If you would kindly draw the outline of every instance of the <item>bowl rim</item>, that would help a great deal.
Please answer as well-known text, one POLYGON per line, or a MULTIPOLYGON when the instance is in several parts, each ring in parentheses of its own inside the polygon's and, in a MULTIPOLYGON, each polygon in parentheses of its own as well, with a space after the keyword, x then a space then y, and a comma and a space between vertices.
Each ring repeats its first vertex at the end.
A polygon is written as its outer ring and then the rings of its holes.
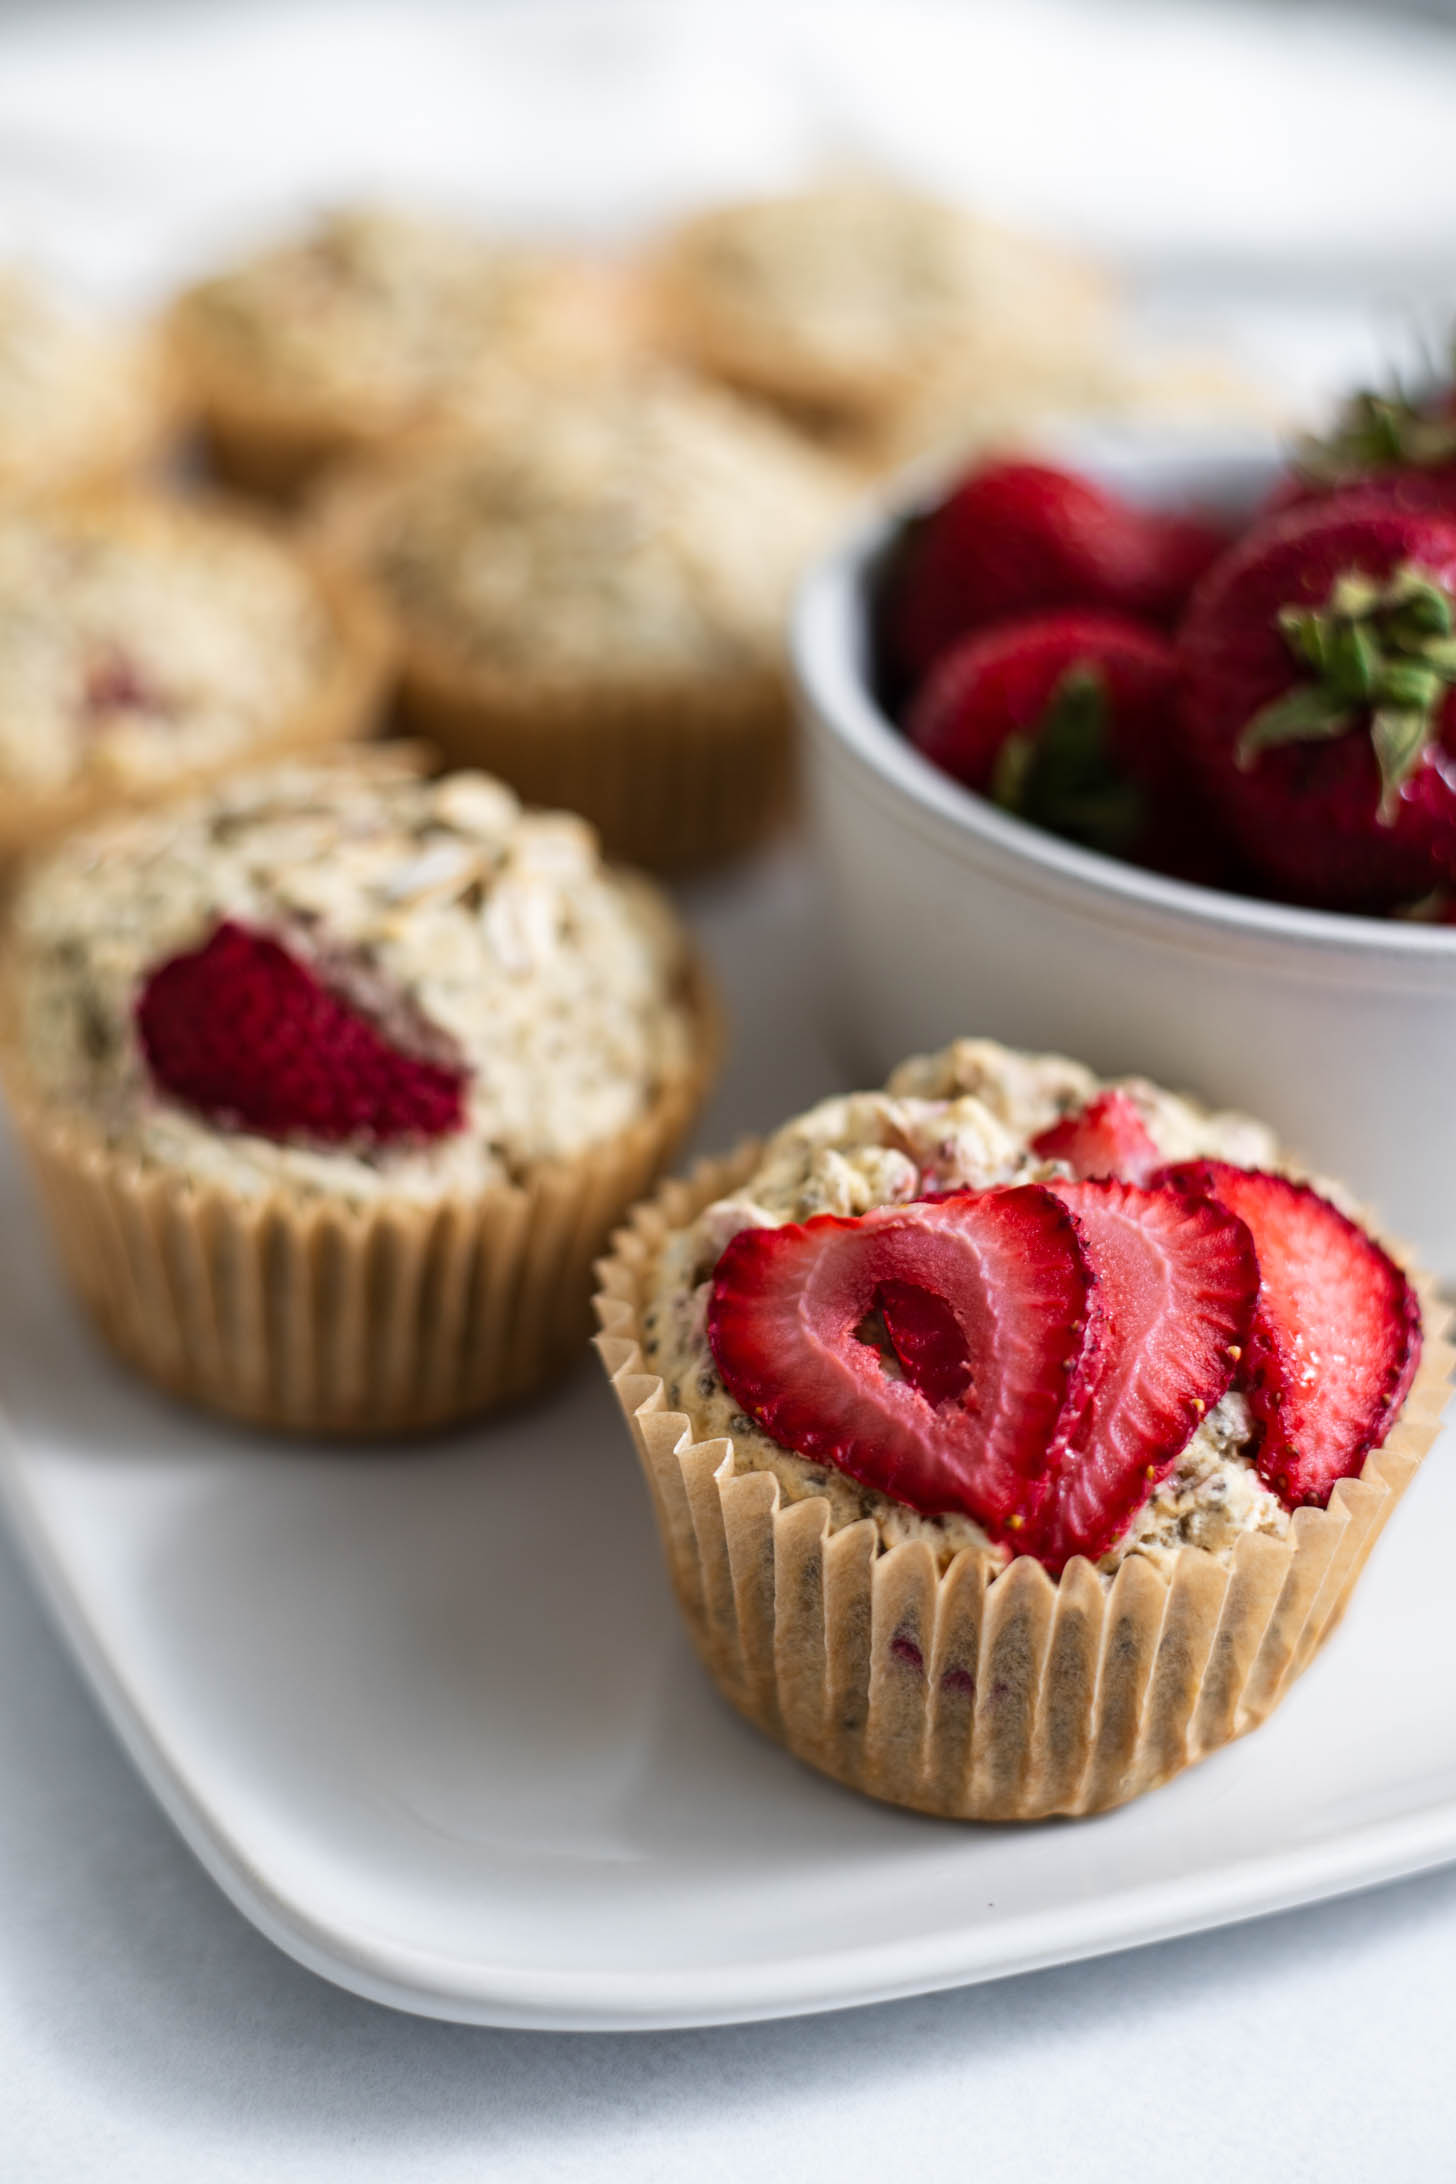
POLYGON ((863 669, 868 649, 866 578, 869 567, 904 522, 926 505, 926 478, 922 469, 879 496, 844 538, 811 567, 800 584, 791 617, 790 648, 794 676, 815 720, 886 790, 938 824, 938 831, 970 839, 1086 900, 1090 912, 1103 905, 1161 914, 1170 922, 1214 935, 1254 937, 1326 950, 1342 949, 1410 964, 1456 959, 1456 927, 1300 907, 1229 894, 1200 884, 1165 876, 1068 842, 1005 812, 945 774, 913 748, 881 705, 863 669))

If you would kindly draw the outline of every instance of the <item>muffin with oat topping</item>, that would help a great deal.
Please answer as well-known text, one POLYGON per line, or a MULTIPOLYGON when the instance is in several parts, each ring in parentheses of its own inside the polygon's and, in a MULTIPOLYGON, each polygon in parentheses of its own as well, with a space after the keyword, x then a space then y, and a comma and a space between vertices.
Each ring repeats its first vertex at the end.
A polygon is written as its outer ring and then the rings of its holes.
POLYGON ((887 184, 859 180, 712 208, 686 222, 660 249, 651 287, 664 340, 694 366, 778 406, 828 439, 873 458, 903 439, 898 420, 928 387, 950 382, 1005 426, 1076 401, 1101 384, 1113 315, 1102 281, 1088 267, 1032 239, 1005 232, 953 205, 887 184))
POLYGON ((82 495, 0 510, 0 854, 15 854, 111 805, 152 802, 237 765, 362 734, 374 724, 384 692, 388 652, 381 625, 358 587, 249 516, 215 504, 177 501, 136 491, 82 495))
POLYGON ((953 1817, 1010 1819, 1098 1810, 1139 1794, 1262 1720, 1337 1622, 1370 1545, 1436 1432, 1450 1363, 1429 1291, 1329 1195, 1290 1173, 1268 1130, 1245 1116, 1211 1113, 1138 1079, 1105 1085, 1074 1062, 967 1041, 899 1069, 883 1092, 833 1099, 641 1210, 604 1270, 599 1343, 646 1468, 679 1596, 700 1653, 730 1700, 804 1759, 870 1794, 953 1817))
POLYGON ((403 653, 403 704, 408 721, 456 762, 486 764, 531 799, 561 801, 592 820, 610 853, 659 868, 722 860, 756 843, 785 806, 793 747, 784 637, 794 582, 842 512, 846 488, 839 469, 730 398, 661 378, 601 388, 593 399, 493 388, 489 407, 458 408, 452 429, 415 446, 391 466, 343 479, 319 507, 319 543, 370 583, 403 653))
POLYGON ((229 481, 270 495, 291 494, 331 460, 381 446, 419 422, 481 367, 503 357, 533 371, 591 374, 635 346, 629 285, 613 269, 500 242, 452 222, 381 207, 336 209, 310 228, 189 289, 175 304, 169 325, 178 364, 202 414, 215 461, 229 481))
POLYGON ((38 278, 16 266, 0 265, 0 503, 61 487, 119 482, 144 471, 157 460, 177 425, 175 393, 159 342, 151 334, 97 325, 64 306, 38 278))
POLYGON ((240 775, 192 800, 74 835, 26 878, 13 907, 4 983, 4 1081, 67 1271, 106 1337, 124 1358, 173 1392, 272 1427, 379 1432, 443 1422, 538 1386, 583 1339, 592 1255, 692 1120, 710 1062, 712 1015, 684 932, 648 882, 602 868, 590 831, 571 816, 523 811, 509 791, 481 774, 422 779, 407 749, 379 747, 240 775))

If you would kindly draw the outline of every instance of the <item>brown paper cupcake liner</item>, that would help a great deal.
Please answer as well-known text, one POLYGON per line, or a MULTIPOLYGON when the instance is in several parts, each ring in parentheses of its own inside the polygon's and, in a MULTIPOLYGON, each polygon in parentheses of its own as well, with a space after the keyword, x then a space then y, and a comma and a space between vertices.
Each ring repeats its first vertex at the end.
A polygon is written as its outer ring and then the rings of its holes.
MULTIPOLYGON (((100 771, 57 792, 31 793, 11 783, 0 796, 0 880, 9 877, 18 858, 107 813, 173 800, 240 770, 315 753, 371 734, 379 724, 389 693, 394 661, 388 629, 364 588, 317 551, 289 536, 288 550, 305 563, 325 603, 337 638, 334 657, 310 700, 279 721, 267 735, 210 761, 174 771, 163 781, 130 782, 100 771)), ((97 488, 65 494, 59 505, 114 509, 123 523, 132 509, 147 511, 167 503, 147 488, 97 488)), ((261 519, 250 509, 244 519, 256 530, 261 519)), ((227 503, 215 497, 200 503, 226 509, 227 503)))
POLYGON ((504 676, 475 675, 400 631, 404 665, 399 704, 405 727, 437 747, 451 766, 481 767, 506 780, 527 803, 569 807, 593 823, 608 857, 662 872, 700 869, 736 858, 763 841, 786 814, 792 795, 794 736, 791 700, 785 672, 772 668, 632 690, 607 683, 598 691, 511 684, 504 676))
POLYGON ((173 1394, 256 1425, 285 1431, 378 1436, 437 1427, 538 1389, 584 1347, 589 1332, 593 1263, 617 1221, 661 1172, 694 1120, 714 1069, 719 1041, 717 1009, 704 972, 689 964, 686 999, 697 1026, 693 1063, 662 1087, 640 1120, 574 1158, 533 1169, 520 1181, 424 1205, 396 1199, 362 1207, 276 1189, 247 1196, 171 1173, 111 1149, 89 1122, 51 1112, 30 1087, 13 1039, 0 1059, 11 1117, 24 1147, 62 1267, 106 1342, 129 1364, 173 1394))
POLYGON ((1427 1329, 1422 1366, 1392 1434, 1356 1477, 1338 1483, 1327 1508, 1296 1511, 1288 1539, 1246 1533, 1227 1560, 1187 1547, 1159 1563, 1132 1553, 1110 1578, 1079 1557, 1055 1581, 1033 1560, 961 1551, 943 1570, 924 1541, 883 1548, 869 1518, 834 1528, 825 1500, 786 1501, 770 1472, 735 1473, 731 1438, 699 1441, 643 1355, 641 1307, 664 1237, 754 1172, 757 1149, 701 1166, 637 1212, 599 1268, 597 1345, 643 1464, 677 1596, 698 1653, 721 1691, 741 1713, 813 1767, 870 1796, 948 1818, 1006 1821, 1091 1813, 1126 1802, 1262 1723, 1340 1620, 1372 1545, 1438 1433, 1454 1356, 1431 1284, 1417 1277, 1427 1329))
MULTIPOLYGON (((326 487, 312 507, 307 532, 322 554, 365 584, 390 632, 400 663, 398 710, 405 730, 428 741, 452 767, 483 768, 504 780, 528 803, 573 810, 594 825, 607 857, 658 872, 692 872, 727 862, 760 844, 787 814, 793 801, 797 739, 787 658, 769 657, 735 668, 698 667, 660 676, 631 676, 606 658, 591 679, 512 671, 466 654, 402 611, 364 572, 372 515, 391 471, 363 466, 326 487)), ((422 431, 414 445, 438 448, 442 435, 422 431)))

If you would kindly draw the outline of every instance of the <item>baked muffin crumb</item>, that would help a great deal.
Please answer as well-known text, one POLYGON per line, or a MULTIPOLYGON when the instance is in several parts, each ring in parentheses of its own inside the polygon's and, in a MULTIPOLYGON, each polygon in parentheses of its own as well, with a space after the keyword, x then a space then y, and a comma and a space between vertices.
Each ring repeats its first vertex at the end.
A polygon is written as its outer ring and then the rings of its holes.
POLYGON ((611 1137, 638 1119, 664 1084, 690 1071, 694 1035, 681 933, 667 905, 647 883, 602 868, 590 830, 569 815, 525 812, 506 789, 480 775, 421 779, 406 753, 383 747, 326 763, 299 763, 236 777, 203 797, 73 836, 28 878, 14 910, 10 996, 20 1057, 31 1088, 58 1109, 78 1113, 138 1161, 245 1194, 279 1188, 365 1202, 385 1195, 427 1202, 513 1180, 611 1137), (320 1146, 219 1127, 158 1091, 135 1034, 136 998, 156 967, 203 945, 224 921, 277 940, 326 986, 408 1051, 448 1055, 468 1071, 463 1128, 422 1145, 320 1146))
MULTIPOLYGON (((1081 1106, 1103 1086, 1091 1071, 1061 1056, 1027 1056, 985 1040, 966 1040, 901 1065, 884 1091, 828 1099, 773 1134, 754 1173, 737 1190, 707 1206, 688 1228, 668 1236, 651 1283, 644 1346, 650 1368, 663 1376, 669 1405, 688 1412, 696 1439, 732 1438, 734 1471, 770 1470, 787 1501, 824 1497, 836 1528, 868 1518, 886 1548, 914 1539, 928 1542, 941 1565, 965 1548, 1004 1564, 1011 1556, 966 1515, 925 1515, 862 1486, 847 1474, 779 1446, 737 1408, 719 1376, 705 1327, 712 1274, 729 1240, 741 1229, 804 1221, 824 1212, 849 1217, 939 1191, 1042 1181, 1067 1171, 1035 1154, 1029 1142, 1068 1109, 1081 1106)), ((1199 1423, 1170 1474, 1159 1483, 1125 1536, 1099 1566, 1108 1575, 1134 1552, 1160 1563, 1189 1545, 1227 1556, 1246 1531, 1288 1537, 1291 1515, 1253 1469, 1253 1427, 1243 1397, 1232 1391, 1199 1423)), ((1262 1167, 1279 1165, 1279 1148, 1266 1127, 1241 1113, 1212 1113, 1138 1078, 1118 1084, 1137 1104, 1152 1138, 1169 1161, 1205 1157, 1262 1167)))

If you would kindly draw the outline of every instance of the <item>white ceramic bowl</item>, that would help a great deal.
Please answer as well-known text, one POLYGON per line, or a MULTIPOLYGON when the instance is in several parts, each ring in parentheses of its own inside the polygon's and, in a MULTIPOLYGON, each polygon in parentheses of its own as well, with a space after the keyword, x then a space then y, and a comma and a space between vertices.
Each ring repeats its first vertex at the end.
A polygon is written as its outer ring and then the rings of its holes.
MULTIPOLYGON (((996 809, 922 760, 878 705, 870 684, 867 600, 875 566, 910 500, 867 524, 807 579, 795 618, 796 673, 808 728, 810 805, 842 977, 843 1022, 855 1064, 873 1082, 903 1057, 969 1032, 1075 1055, 1105 1073, 1140 1072, 1217 1104, 1240 1105, 1268 1120, 1312 1168, 1343 1180, 1447 1283, 1456 1283, 1456 930, 1259 903, 1161 877, 1068 844, 996 809)), ((1249 507, 1269 482, 1273 455, 1244 448, 1189 454, 1098 441, 1076 454, 1076 467, 1146 501, 1249 507)))

